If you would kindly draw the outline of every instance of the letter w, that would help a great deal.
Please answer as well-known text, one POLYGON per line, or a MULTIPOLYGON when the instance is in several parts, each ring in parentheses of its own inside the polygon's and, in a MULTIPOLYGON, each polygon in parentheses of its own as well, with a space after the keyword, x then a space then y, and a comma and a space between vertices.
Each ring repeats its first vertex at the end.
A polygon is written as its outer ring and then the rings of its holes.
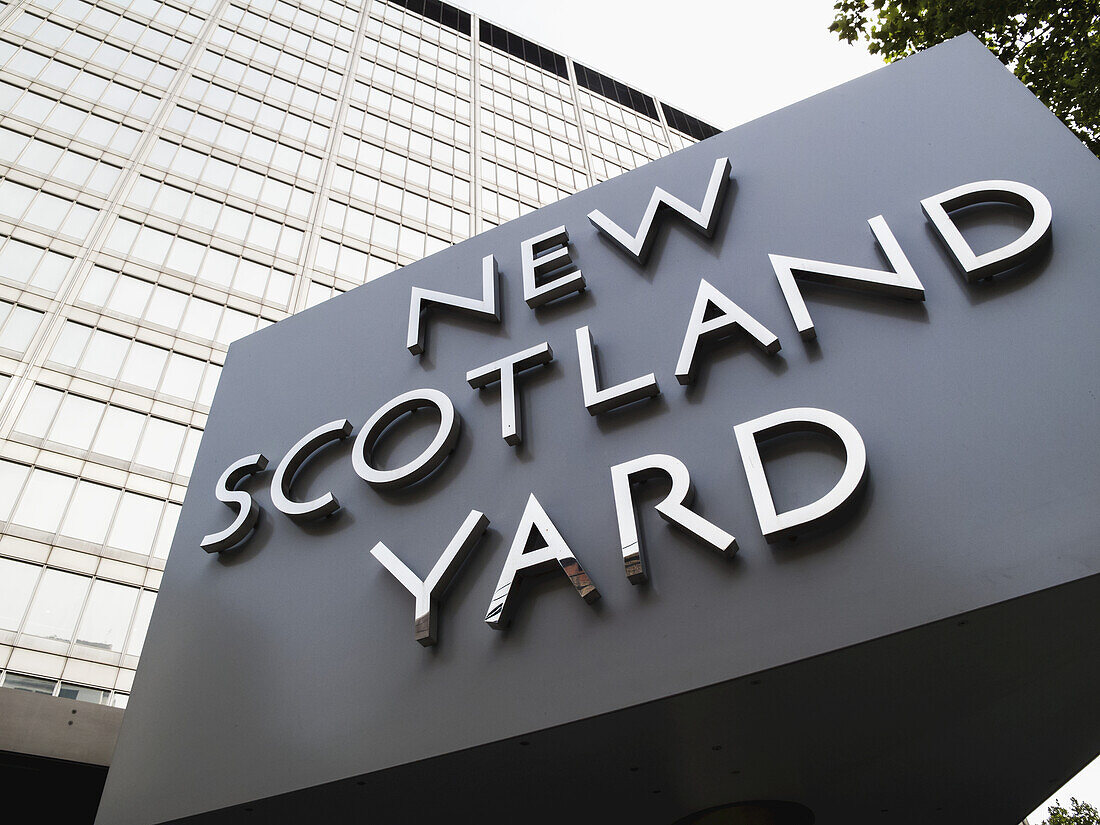
POLYGON ((662 211, 670 209, 678 213, 708 239, 713 236, 721 206, 730 181, 731 166, 728 157, 716 159, 701 208, 697 210, 659 187, 655 187, 637 232, 633 236, 598 210, 591 211, 587 216, 595 227, 640 264, 645 265, 653 242, 657 219, 662 211))

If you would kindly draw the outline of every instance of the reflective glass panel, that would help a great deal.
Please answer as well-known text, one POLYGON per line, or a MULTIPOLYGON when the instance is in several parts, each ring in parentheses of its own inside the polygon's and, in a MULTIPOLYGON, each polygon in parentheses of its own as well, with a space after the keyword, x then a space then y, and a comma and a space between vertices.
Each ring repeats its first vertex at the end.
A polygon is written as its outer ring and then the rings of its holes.
POLYGON ((46 569, 36 592, 23 632, 27 634, 63 641, 70 641, 91 580, 87 577, 52 569, 46 569))
POLYGON ((4 558, 0 558, 0 629, 13 631, 18 629, 31 597, 35 583, 41 570, 40 566, 4 558))
POLYGON ((119 498, 120 490, 82 480, 77 483, 76 489, 69 506, 61 531, 64 535, 98 544, 104 541, 110 521, 119 498))
POLYGON ((74 478, 34 468, 12 519, 15 523, 28 527, 52 533, 56 531, 75 482, 74 478))
POLYGON ((134 656, 140 655, 145 639, 156 598, 156 593, 149 591, 142 591, 138 601, 137 609, 134 617, 133 624, 126 646, 125 653, 134 656))
POLYGON ((76 638, 77 644, 120 653, 125 640, 139 592, 136 588, 96 579, 93 584, 76 638))

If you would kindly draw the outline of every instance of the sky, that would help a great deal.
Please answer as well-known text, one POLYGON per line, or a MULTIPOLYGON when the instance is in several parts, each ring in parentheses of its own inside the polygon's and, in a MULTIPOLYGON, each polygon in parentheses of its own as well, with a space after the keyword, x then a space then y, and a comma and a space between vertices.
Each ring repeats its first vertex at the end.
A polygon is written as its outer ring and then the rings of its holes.
MULTIPOLYGON (((728 129, 881 67, 883 62, 860 45, 846 45, 827 29, 833 17, 832 0, 675 0, 676 15, 668 15, 669 0, 554 0, 548 3, 525 0, 454 0, 455 4, 656 97, 721 129, 728 129)), ((1047 808, 1057 798, 1067 807, 1071 795, 1100 807, 1100 761, 1100 756, 1029 816, 1032 825, 1044 821, 1047 808)))

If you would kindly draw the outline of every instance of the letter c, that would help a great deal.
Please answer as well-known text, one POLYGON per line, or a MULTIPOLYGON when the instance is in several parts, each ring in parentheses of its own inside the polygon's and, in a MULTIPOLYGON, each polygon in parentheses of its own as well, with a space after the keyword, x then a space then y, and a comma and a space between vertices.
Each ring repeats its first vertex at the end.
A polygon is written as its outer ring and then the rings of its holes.
POLYGON ((302 465, 324 444, 347 437, 353 428, 349 420, 343 419, 330 422, 312 431, 295 444, 286 454, 276 470, 271 483, 270 496, 273 504, 281 512, 295 520, 305 521, 322 518, 338 510, 340 506, 336 497, 330 491, 308 502, 300 502, 290 499, 291 487, 295 475, 302 465))

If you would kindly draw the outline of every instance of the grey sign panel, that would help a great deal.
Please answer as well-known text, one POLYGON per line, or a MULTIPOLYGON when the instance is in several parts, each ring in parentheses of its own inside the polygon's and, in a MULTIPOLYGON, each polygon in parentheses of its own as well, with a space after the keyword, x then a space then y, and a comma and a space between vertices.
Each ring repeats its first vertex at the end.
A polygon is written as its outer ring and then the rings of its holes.
MULTIPOLYGON (((863 798, 856 775, 940 777, 920 792, 898 786, 895 800, 956 799, 930 757, 979 778, 986 754, 952 738, 985 736, 1003 754, 1006 698, 1040 698, 1010 683, 1043 657, 1072 656, 1094 630, 1058 624, 1096 616, 1095 599, 1075 590, 1057 611, 1039 592, 1100 574, 1097 426, 1100 172, 1096 159, 973 38, 964 37, 738 128, 523 217, 239 341, 231 349, 198 457, 97 823, 246 820, 254 801, 289 793, 270 811, 321 810, 336 821, 418 822, 468 812, 527 821, 672 821, 699 808, 739 798, 785 798, 814 808, 820 822, 845 821, 837 767, 804 760, 876 743, 881 759, 851 768, 849 800, 863 798), (1013 271, 974 281, 923 210, 921 202, 964 185, 1005 180, 1038 190, 1050 204, 1053 229, 1013 271), (853 472, 844 518, 802 536, 774 517, 766 540, 735 432, 737 426, 795 407, 826 411, 816 419, 851 423, 855 439, 793 434, 758 442, 776 513, 792 511, 829 494, 862 442, 867 472, 853 472), (271 465, 240 482, 262 510, 254 534, 235 550, 203 553, 202 539, 230 527, 237 511, 215 497, 216 482, 233 462, 262 453, 271 465), (646 554, 621 535, 611 468, 645 457, 671 456, 688 469, 694 500, 671 495, 668 474, 628 486, 646 554), (748 763, 773 766, 742 788, 684 778, 706 772, 685 751, 735 719, 743 741, 728 782, 748 763), (340 509, 321 519, 292 518, 271 503, 272 471, 315 429, 347 419, 354 430, 331 436, 277 492, 292 503, 335 497, 340 509), (676 375, 702 280, 727 298, 728 335, 705 335, 676 375), (566 228, 565 270, 539 271, 541 285, 565 278, 555 300, 525 301, 524 254, 556 255, 566 228), (976 648, 948 635, 952 616, 1002 604, 976 648), (889 745, 881 727, 894 717, 900 731, 949 719, 942 741, 889 745), (374 414, 408 392, 416 409, 365 440, 357 437, 374 414), (660 798, 628 787, 629 767, 684 781, 660 798), (538 577, 524 576, 520 519, 540 533, 538 577), (405 467, 420 480, 405 486, 368 484, 357 470, 405 467), (518 395, 514 431, 502 426, 502 386, 518 395), (1021 615, 1038 617, 1007 644, 990 645, 1021 615), (816 337, 807 334, 784 290, 801 294, 816 337), (655 510, 665 499, 694 530, 670 526, 655 510), (978 695, 995 683, 988 705, 961 706, 950 691, 978 695), (514 380, 468 380, 496 361, 514 380), (658 187, 695 217, 652 205, 658 187), (414 290, 422 303, 420 335, 408 328, 414 290), (766 694, 748 690, 761 672, 779 675, 766 694), (552 360, 508 358, 548 343, 552 360), (432 401, 441 392, 453 403, 456 423, 432 401), (899 680, 910 659, 932 669, 899 680), (720 159, 729 158, 728 184, 715 185, 720 159), (432 444, 455 449, 437 468, 432 444), (467 298, 462 312, 436 293, 467 298), (858 707, 887 693, 897 704, 858 707), (492 622, 506 601, 512 624, 492 622)), ((1035 223, 1027 206, 982 204, 950 212, 982 267, 1035 223)), ((1033 714, 1047 726, 1073 711, 1073 692, 1033 714)))

